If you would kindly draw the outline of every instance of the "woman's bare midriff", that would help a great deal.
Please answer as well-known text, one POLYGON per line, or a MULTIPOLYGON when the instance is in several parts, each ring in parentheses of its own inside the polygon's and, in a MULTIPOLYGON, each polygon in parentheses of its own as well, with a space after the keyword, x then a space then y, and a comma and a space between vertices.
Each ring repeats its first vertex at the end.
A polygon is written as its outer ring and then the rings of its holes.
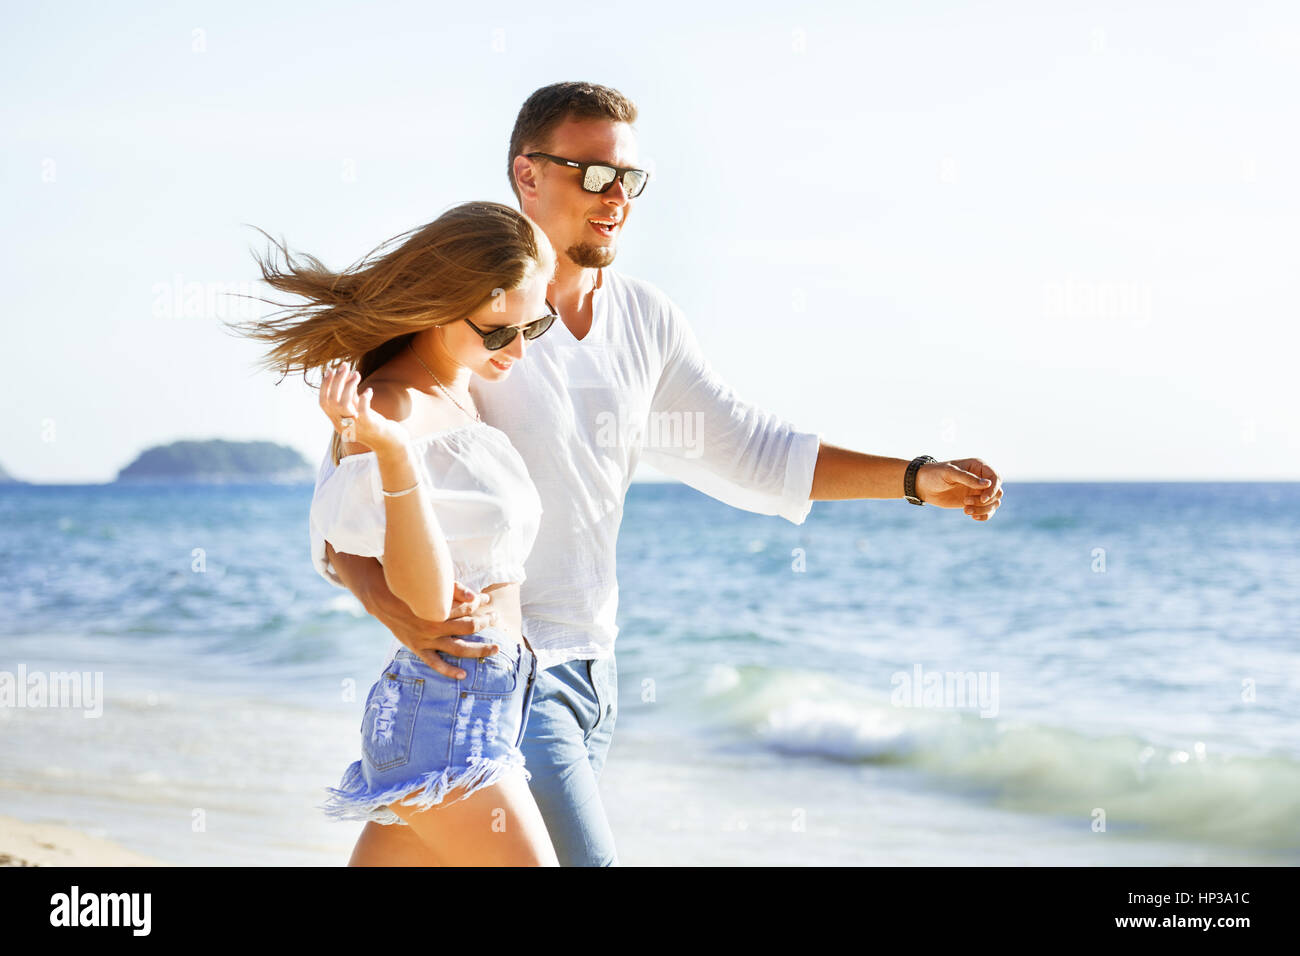
POLYGON ((496 627, 510 637, 523 643, 532 651, 532 646, 523 635, 521 629, 520 586, 518 582, 502 582, 486 586, 481 591, 491 594, 492 600, 487 606, 495 613, 498 621, 496 627))

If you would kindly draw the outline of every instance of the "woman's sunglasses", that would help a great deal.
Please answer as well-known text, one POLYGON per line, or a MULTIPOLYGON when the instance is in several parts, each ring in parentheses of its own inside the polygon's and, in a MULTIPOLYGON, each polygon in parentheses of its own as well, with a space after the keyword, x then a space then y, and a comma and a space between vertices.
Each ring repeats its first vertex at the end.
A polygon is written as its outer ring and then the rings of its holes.
POLYGON ((618 167, 602 164, 580 162, 541 152, 531 152, 523 155, 527 158, 541 157, 555 163, 580 170, 582 174, 581 187, 586 191, 594 193, 605 193, 617 178, 621 176, 624 189, 629 199, 637 197, 644 189, 648 181, 649 173, 643 169, 618 167))
POLYGON ((522 332, 525 338, 529 340, 536 339, 548 330, 559 315, 551 313, 522 326, 509 326, 487 331, 480 329, 466 316, 465 322, 482 337, 485 348, 493 351, 501 349, 511 344, 518 333, 522 332))

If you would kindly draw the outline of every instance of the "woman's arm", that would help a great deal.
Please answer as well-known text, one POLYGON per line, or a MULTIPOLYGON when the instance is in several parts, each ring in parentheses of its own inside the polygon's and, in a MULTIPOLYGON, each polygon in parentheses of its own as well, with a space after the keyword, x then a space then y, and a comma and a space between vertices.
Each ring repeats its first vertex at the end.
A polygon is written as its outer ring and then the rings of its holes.
POLYGON ((454 571, 449 550, 420 475, 406 428, 401 424, 411 413, 410 402, 405 389, 395 384, 382 383, 357 396, 358 373, 345 364, 325 371, 320 390, 320 406, 345 439, 344 450, 350 454, 370 451, 375 454, 383 491, 408 491, 398 496, 384 495, 386 520, 383 571, 389 590, 422 619, 438 622, 445 621, 452 607, 454 571), (342 423, 345 416, 353 421, 347 428, 342 423))
POLYGON ((386 581, 393 594, 405 602, 417 616, 430 621, 445 621, 451 608, 454 571, 449 550, 410 449, 405 443, 395 446, 375 448, 384 491, 401 491, 414 488, 410 493, 397 496, 385 496, 386 526, 384 552, 384 572, 386 581))

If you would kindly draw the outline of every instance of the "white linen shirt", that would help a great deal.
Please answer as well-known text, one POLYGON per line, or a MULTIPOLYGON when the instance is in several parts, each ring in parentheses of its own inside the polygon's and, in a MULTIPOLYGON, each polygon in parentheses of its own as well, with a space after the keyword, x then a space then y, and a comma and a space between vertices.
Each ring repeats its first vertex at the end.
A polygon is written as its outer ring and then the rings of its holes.
POLYGON ((521 587, 522 627, 543 668, 571 660, 612 656, 617 632, 616 544, 627 490, 640 459, 700 491, 737 508, 803 523, 811 508, 810 495, 821 435, 796 431, 788 422, 742 401, 711 369, 679 307, 653 285, 604 267, 593 292, 592 325, 584 339, 576 339, 562 320, 525 346, 525 353, 502 382, 471 381, 470 390, 483 418, 507 434, 523 458, 541 498, 543 510, 537 539, 526 563, 526 579, 521 587))

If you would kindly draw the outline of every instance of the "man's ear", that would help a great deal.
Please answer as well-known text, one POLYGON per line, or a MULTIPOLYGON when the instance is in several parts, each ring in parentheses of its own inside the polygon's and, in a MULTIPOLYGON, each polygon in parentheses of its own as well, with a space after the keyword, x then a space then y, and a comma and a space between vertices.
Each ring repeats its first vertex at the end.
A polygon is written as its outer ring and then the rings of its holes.
POLYGON ((513 165, 513 172, 517 186, 522 196, 535 195, 537 188, 537 171, 539 164, 535 164, 521 154, 514 158, 513 165))

